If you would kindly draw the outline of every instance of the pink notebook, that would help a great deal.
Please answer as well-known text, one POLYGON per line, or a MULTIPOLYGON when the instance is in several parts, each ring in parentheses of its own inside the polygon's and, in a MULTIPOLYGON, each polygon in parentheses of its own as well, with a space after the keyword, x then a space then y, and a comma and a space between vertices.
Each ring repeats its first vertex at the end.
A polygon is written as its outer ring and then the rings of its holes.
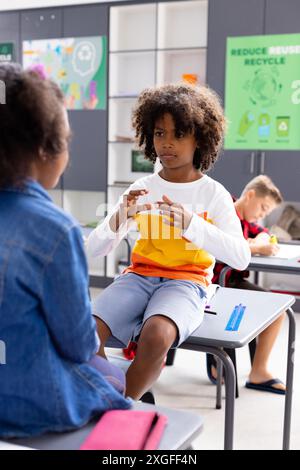
POLYGON ((112 410, 106 412, 80 447, 80 450, 155 450, 158 446, 167 422, 167 417, 156 412, 127 410, 112 410))

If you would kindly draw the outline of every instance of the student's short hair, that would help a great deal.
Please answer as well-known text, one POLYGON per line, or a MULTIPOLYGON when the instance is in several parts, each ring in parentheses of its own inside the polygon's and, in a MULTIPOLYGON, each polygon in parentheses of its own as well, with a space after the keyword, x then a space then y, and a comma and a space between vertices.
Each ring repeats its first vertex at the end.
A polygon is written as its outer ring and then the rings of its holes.
POLYGON ((258 197, 266 197, 268 196, 273 199, 275 203, 279 205, 279 204, 283 202, 283 198, 280 191, 269 177, 265 175, 259 175, 251 180, 245 187, 242 193, 242 196, 250 190, 254 190, 258 197))
POLYGON ((209 170, 216 161, 223 142, 225 127, 225 120, 223 110, 218 96, 210 89, 204 86, 195 86, 187 84, 171 84, 145 89, 140 95, 133 113, 132 121, 139 147, 144 151, 145 158, 155 163, 157 156, 154 148, 153 141, 155 124, 159 118, 168 113, 171 114, 175 122, 176 132, 192 133, 195 137, 197 143, 197 147, 195 151, 193 163, 195 168, 204 171, 209 170))
POLYGON ((65 122, 63 114, 64 97, 58 86, 51 80, 41 76, 37 71, 23 70, 18 64, 0 63, 0 79, 5 85, 5 104, 0 104, 0 188, 22 184, 27 176, 31 164, 39 158, 39 151, 44 152, 48 159, 53 159, 66 148, 65 122))

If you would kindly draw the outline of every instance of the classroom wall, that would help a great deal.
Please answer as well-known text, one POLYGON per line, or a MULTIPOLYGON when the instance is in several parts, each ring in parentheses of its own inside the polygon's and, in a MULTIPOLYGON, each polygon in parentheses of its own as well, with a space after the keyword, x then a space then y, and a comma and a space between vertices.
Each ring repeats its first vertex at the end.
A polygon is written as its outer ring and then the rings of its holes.
MULTIPOLYGON (((100 3, 107 3, 107 0, 9 0, 11 1, 4 0, 0 0, 0 11, 12 10, 34 8, 47 7, 62 6, 90 4, 95 3, 99 4, 100 3)), ((110 3, 116 1, 128 1, 126 0, 109 0, 110 3)))
MULTIPOLYGON (((233 14, 229 15, 225 21, 223 16, 220 12, 220 6, 224 8, 230 4, 235 5, 240 5, 241 12, 244 12, 244 5, 248 0, 210 0, 210 18, 212 35, 216 40, 215 51, 211 40, 209 45, 212 49, 210 64, 216 63, 216 70, 215 77, 223 87, 224 79, 224 72, 220 73, 220 60, 216 60, 215 52, 223 47, 224 49, 224 38, 220 36, 220 31, 222 24, 224 28, 224 37, 230 34, 235 35, 239 32, 237 25, 241 28, 245 26, 237 21, 233 14), (219 22, 216 27, 213 21, 214 17, 219 22), (234 30, 226 30, 231 26, 234 30), (226 24, 229 22, 229 26, 226 24)), ((91 4, 112 3, 116 1, 125 3, 129 0, 8 0, 0 0, 0 11, 40 8, 43 7, 68 6, 91 4)), ((264 275, 264 284, 267 288, 274 283, 281 281, 292 287, 299 285, 299 281, 298 277, 291 277, 284 276, 281 280, 280 276, 274 277, 274 275, 264 275)), ((286 4, 290 6, 295 5, 295 11, 299 12, 300 0, 286 0, 286 4)), ((275 211, 272 215, 272 220, 268 220, 268 225, 272 225, 276 220, 278 215, 275 211)), ((253 25, 256 21, 250 22, 249 32, 247 28, 247 34, 254 34, 253 25)), ((211 72, 209 76, 215 89, 219 90, 217 84, 212 80, 213 73, 211 72)), ((280 0, 267 0, 268 4, 280 4, 280 0)), ((74 206, 78 207, 78 197, 82 194, 78 192, 76 195, 74 206)), ((232 188, 232 181, 228 185, 221 180, 231 191, 235 192, 232 188)), ((221 158, 221 167, 223 161, 228 167, 228 159, 221 158)), ((220 167, 220 173, 223 177, 224 168, 220 167)), ((265 0, 256 0, 258 6, 265 0)), ((299 207, 300 201, 291 203, 299 207)), ((93 193, 91 197, 98 197, 98 193, 93 193)), ((282 178, 285 169, 288 165, 282 168, 282 178)), ((236 9, 230 10, 238 16, 236 9)), ((298 170, 293 173, 298 177, 299 172, 298 170)), ((245 21, 249 23, 249 16, 245 21)), ((247 173, 247 180, 251 178, 247 173)), ((87 202, 86 195, 83 201, 87 202)), ((61 198, 62 196, 59 192, 58 197, 61 198)), ((74 215, 80 218, 76 212, 74 215)), ((259 13, 254 9, 256 15, 259 13)), ((281 0, 284 5, 285 3, 283 0, 281 0)), ((95 207, 92 203, 91 207, 95 207)), ((144 1, 140 0, 141 4, 144 1)), ((253 7, 249 6, 250 10, 253 7)), ((288 21, 288 26, 291 24, 288 21)), ((279 26, 276 23, 276 28, 279 26)), ((85 193, 89 196, 88 192, 85 193)), ((298 18, 295 14, 294 16, 298 18)))

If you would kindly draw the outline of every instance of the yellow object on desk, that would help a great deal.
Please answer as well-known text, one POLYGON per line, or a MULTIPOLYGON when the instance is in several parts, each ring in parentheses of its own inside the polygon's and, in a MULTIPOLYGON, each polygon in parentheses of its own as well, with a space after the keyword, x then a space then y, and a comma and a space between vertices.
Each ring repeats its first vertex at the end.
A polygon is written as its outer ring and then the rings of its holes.
POLYGON ((278 242, 277 237, 275 235, 271 235, 269 241, 271 244, 277 244, 278 242))

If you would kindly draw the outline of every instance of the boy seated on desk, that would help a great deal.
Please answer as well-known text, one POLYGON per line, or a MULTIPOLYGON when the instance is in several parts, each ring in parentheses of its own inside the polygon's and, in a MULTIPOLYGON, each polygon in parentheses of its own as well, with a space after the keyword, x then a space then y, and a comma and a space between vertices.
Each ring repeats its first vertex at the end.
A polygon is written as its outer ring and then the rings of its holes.
MULTIPOLYGON (((279 250, 276 242, 274 243, 267 229, 257 223, 261 219, 262 219, 272 212, 283 200, 281 193, 268 176, 264 175, 260 175, 251 180, 246 186, 238 199, 233 198, 237 214, 240 219, 244 236, 248 241, 252 255, 275 256, 279 250)), ((274 344, 279 332, 284 319, 284 312, 280 317, 258 336, 255 353, 252 366, 246 386, 248 388, 281 394, 285 394, 285 385, 278 379, 274 378, 272 374, 268 371, 267 364, 274 344)), ((246 280, 249 275, 247 271, 240 271, 232 270, 227 273, 226 280, 226 287, 244 289, 264 291, 261 287, 246 280)), ((219 279, 219 275, 224 265, 221 263, 217 263, 214 270, 213 282, 218 283, 219 279)), ((216 370, 211 360, 208 369, 210 378, 214 381, 216 377, 216 370)))

